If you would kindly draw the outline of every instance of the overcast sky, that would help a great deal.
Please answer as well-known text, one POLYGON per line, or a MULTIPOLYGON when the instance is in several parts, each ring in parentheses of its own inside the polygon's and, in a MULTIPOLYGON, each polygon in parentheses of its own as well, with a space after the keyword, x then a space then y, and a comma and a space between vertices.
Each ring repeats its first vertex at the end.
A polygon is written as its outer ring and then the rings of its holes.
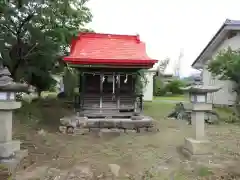
MULTIPOLYGON (((184 56, 181 61, 181 76, 186 76, 192 73, 191 64, 210 40, 225 20, 226 18, 231 19, 240 20, 240 0, 90 0, 89 6, 93 14, 93 21, 89 25, 95 32, 104 33, 127 34, 139 34, 142 41, 146 42, 147 52, 150 57, 161 60, 167 57, 171 59, 172 63, 177 59, 182 48, 184 56)), ((167 70, 168 74, 172 72, 173 67, 171 64, 167 70)))

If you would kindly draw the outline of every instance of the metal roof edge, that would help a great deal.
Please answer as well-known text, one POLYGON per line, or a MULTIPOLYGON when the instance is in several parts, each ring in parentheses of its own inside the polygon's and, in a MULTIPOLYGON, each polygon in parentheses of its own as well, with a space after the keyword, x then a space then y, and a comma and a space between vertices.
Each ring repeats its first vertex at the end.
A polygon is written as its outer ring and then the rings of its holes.
POLYGON ((240 27, 240 21, 238 20, 234 20, 226 19, 222 26, 221 26, 217 32, 205 47, 199 55, 192 64, 191 66, 194 68, 195 65, 200 59, 209 47, 212 45, 213 41, 217 39, 218 35, 222 32, 225 27, 225 26, 230 25, 239 25, 240 27))

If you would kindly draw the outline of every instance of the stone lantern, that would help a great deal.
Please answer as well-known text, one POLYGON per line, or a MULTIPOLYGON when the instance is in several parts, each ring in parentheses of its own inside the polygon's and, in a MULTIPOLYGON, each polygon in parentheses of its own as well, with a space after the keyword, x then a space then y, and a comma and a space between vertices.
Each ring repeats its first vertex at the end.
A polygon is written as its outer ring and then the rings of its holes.
POLYGON ((13 168, 17 161, 16 156, 17 153, 21 154, 20 147, 20 141, 18 140, 12 140, 12 111, 21 107, 21 102, 17 102, 16 99, 16 95, 15 97, 16 92, 27 92, 28 90, 28 86, 24 84, 16 83, 15 84, 10 76, 11 75, 8 69, 0 65, 0 164, 4 164, 9 165, 13 168))
POLYGON ((191 114, 191 121, 193 128, 194 136, 190 138, 185 138, 185 142, 183 150, 189 154, 190 155, 200 155, 208 153, 205 145, 209 142, 206 138, 205 135, 205 119, 204 117, 205 111, 209 111, 212 110, 212 104, 207 102, 207 94, 210 93, 216 92, 220 89, 222 89, 220 87, 210 86, 198 85, 194 85, 196 86, 190 86, 186 88, 183 88, 183 90, 189 93, 189 98, 190 100, 192 113, 191 114))

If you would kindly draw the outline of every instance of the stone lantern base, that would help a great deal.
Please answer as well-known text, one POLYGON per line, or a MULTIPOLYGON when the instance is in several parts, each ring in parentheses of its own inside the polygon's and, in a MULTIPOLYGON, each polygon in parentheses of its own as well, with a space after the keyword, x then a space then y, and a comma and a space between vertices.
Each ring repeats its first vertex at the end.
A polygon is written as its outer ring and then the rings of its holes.
POLYGON ((21 144, 19 140, 12 140, 12 111, 21 107, 21 103, 20 102, 12 101, 0 101, 0 164, 2 164, 6 166, 11 172, 14 172, 16 167, 20 162, 22 158, 24 158, 28 154, 26 150, 20 150, 20 144, 21 144))
POLYGON ((184 140, 184 144, 182 149, 182 153, 186 156, 191 159, 194 158, 200 157, 204 155, 208 155, 212 154, 210 152, 209 145, 210 141, 206 140, 198 140, 191 138, 185 138, 184 140))
POLYGON ((18 166, 23 159, 28 156, 28 150, 19 150, 14 152, 14 155, 9 158, 3 159, 0 160, 0 164, 6 167, 13 176, 14 177, 16 170, 18 166))

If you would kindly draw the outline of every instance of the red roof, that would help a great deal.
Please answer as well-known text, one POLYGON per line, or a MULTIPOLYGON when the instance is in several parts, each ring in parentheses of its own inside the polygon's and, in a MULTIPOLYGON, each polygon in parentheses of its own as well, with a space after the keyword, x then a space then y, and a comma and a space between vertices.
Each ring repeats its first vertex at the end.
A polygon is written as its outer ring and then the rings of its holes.
POLYGON ((70 55, 64 58, 65 61, 72 64, 95 64, 118 65, 134 65, 151 67, 158 61, 148 57, 146 53, 145 43, 141 42, 138 35, 118 35, 110 34, 88 33, 80 33, 77 39, 72 40, 70 55))

